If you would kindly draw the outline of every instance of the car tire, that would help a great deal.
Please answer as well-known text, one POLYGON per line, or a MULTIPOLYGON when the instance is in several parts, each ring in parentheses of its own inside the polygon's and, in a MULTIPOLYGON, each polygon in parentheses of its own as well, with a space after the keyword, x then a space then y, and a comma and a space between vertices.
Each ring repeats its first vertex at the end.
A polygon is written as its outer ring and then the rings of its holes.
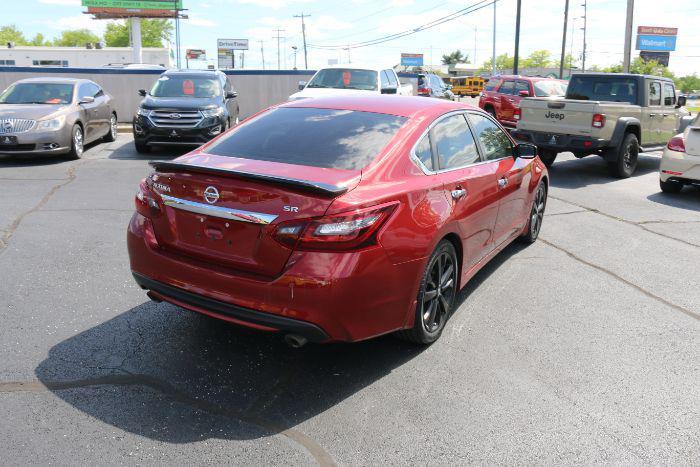
POLYGON ((68 159, 76 160, 81 158, 83 154, 84 150, 84 136, 83 129, 80 124, 75 124, 72 129, 71 136, 71 148, 67 156, 68 159))
POLYGON ((428 260, 419 288, 413 326, 412 328, 396 332, 396 336, 403 340, 422 345, 427 345, 436 341, 440 336, 453 310, 458 289, 459 265, 455 248, 449 240, 442 240, 438 245, 428 260))
POLYGON ((152 148, 148 145, 143 143, 140 143, 135 141, 134 144, 136 152, 140 154, 146 154, 150 153, 152 148))
POLYGON ((531 244, 535 242, 539 235, 541 228, 546 207, 547 199, 547 188, 545 182, 541 181, 538 186, 537 190, 534 197, 527 224, 527 230, 518 238, 522 243, 531 244))
POLYGON ((542 161, 545 165, 547 167, 551 167, 555 161, 558 154, 556 151, 550 150, 542 150, 540 151, 539 152, 539 156, 542 161))
POLYGON ((486 107, 485 110, 489 115, 495 119, 497 119, 497 118, 494 108, 489 106, 490 107, 486 107))
POLYGON ((113 142, 116 140, 118 131, 117 124, 117 117, 115 113, 112 113, 110 117, 109 129, 107 134, 104 136, 103 141, 106 142, 113 142))
POLYGON ((636 171, 639 151, 639 145, 636 135, 629 133, 625 135, 622 143, 617 151, 616 160, 607 162, 610 175, 617 178, 628 178, 636 171))
POLYGON ((660 180, 660 187, 663 193, 675 194, 678 193, 682 190, 683 184, 677 182, 671 181, 664 181, 660 180))

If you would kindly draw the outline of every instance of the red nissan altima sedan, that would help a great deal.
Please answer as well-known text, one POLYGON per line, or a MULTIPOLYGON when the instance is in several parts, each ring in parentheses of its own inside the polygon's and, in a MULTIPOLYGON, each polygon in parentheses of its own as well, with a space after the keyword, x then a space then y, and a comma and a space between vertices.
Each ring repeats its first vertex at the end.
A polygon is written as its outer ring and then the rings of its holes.
POLYGON ((153 300, 170 302, 181 307, 244 326, 283 333, 288 343, 298 346, 308 342, 357 341, 392 332, 415 343, 428 344, 439 338, 455 306, 456 294, 478 270, 514 239, 534 242, 539 234, 547 198, 548 174, 533 145, 515 143, 497 122, 479 108, 442 100, 413 97, 355 96, 299 100, 268 108, 195 151, 171 161, 152 162, 155 171, 141 182, 127 236, 133 276, 153 300))

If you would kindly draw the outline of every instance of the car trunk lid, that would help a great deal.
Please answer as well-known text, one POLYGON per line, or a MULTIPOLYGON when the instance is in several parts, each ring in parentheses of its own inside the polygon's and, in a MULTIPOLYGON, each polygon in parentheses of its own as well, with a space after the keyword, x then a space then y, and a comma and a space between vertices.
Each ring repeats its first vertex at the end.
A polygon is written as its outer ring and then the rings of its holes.
POLYGON ((687 154, 693 156, 700 156, 700 126, 691 126, 688 130, 685 140, 685 146, 687 154))
POLYGON ((591 135, 594 129, 592 125, 592 118, 599 103, 595 101, 582 101, 553 98, 526 98, 520 102, 521 116, 517 129, 575 135, 591 135))
POLYGON ((322 216, 335 198, 354 188, 361 178, 361 170, 340 170, 200 154, 175 161, 159 161, 151 163, 157 172, 151 176, 151 187, 160 197, 161 215, 153 217, 153 225, 159 245, 168 251, 220 266, 251 274, 271 277, 279 274, 293 251, 274 240, 273 233, 278 223, 294 219, 322 216))

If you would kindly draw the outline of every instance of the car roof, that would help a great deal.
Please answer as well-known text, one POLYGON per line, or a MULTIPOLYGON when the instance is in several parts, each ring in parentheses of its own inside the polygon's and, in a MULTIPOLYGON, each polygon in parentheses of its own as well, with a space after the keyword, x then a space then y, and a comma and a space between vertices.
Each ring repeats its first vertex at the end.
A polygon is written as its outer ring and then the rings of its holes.
POLYGON ((557 78, 552 77, 534 76, 512 75, 497 75, 492 78, 507 79, 515 79, 536 81, 541 80, 566 81, 565 80, 561 80, 557 78))
POLYGON ((187 69, 174 69, 170 70, 167 70, 162 73, 162 75, 178 75, 187 76, 185 75, 194 76, 204 76, 217 77, 224 73, 219 70, 209 70, 187 69))
POLYGON ((392 68, 391 66, 383 67, 379 67, 372 65, 367 65, 355 63, 351 64, 340 64, 325 66, 318 70, 325 69, 347 69, 354 70, 352 69, 363 70, 376 71, 378 72, 392 68))
POLYGON ((668 81, 673 81, 671 78, 659 76, 650 75, 646 75, 631 73, 618 73, 596 72, 587 72, 585 73, 574 73, 571 77, 586 76, 590 76, 613 77, 623 77, 621 78, 630 77, 643 77, 647 79, 661 80, 668 81))
POLYGON ((19 83, 45 83, 68 84, 76 84, 86 82, 91 82, 90 80, 74 78, 45 77, 38 77, 34 78, 28 78, 16 81, 19 83))
POLYGON ((479 108, 468 104, 441 99, 411 96, 362 95, 364 96, 333 96, 295 100, 280 105, 280 107, 293 108, 313 108, 358 111, 393 115, 410 118, 425 115, 437 115, 456 110, 474 110, 481 111, 479 108))

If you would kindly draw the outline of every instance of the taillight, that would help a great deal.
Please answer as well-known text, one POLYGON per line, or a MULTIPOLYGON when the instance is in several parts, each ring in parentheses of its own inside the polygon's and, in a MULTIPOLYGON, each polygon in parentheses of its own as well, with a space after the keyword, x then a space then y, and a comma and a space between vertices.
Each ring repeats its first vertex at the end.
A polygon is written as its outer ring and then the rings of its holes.
POLYGON ((418 94, 421 95, 429 95, 430 93, 430 89, 428 88, 418 88, 417 91, 418 94))
POLYGON ((519 108, 515 108, 514 111, 513 116, 514 120, 519 121, 521 118, 521 109, 519 108))
POLYGON ((603 128, 605 125, 605 121, 606 119, 604 114, 599 114, 597 113, 593 115, 592 120, 592 126, 595 128, 603 128))
POLYGON ((683 136, 678 135, 671 138, 666 146, 670 150, 680 152, 685 152, 686 150, 683 136))
POLYGON ((148 186, 146 179, 142 179, 135 197, 135 203, 136 211, 146 217, 149 217, 159 210, 158 202, 153 197, 152 192, 148 186))
POLYGON ((314 219, 286 221, 278 225, 273 235, 274 239, 291 249, 316 251, 341 250, 350 250, 362 248, 376 244, 376 234, 389 217, 396 207, 396 203, 379 207, 375 207, 314 219))

